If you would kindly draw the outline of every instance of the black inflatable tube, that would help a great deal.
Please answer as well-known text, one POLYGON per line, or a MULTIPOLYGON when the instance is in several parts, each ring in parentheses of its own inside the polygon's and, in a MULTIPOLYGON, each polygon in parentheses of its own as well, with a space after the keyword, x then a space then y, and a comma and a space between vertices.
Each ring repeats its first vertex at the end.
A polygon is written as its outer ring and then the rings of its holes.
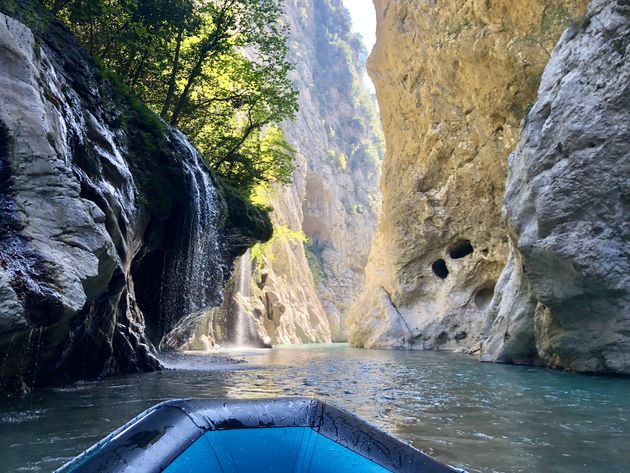
POLYGON ((219 430, 288 427, 310 427, 320 434, 394 472, 407 473, 452 473, 459 471, 440 463, 412 447, 398 440, 350 413, 316 399, 304 398, 285 398, 262 400, 181 400, 164 402, 147 410, 59 469, 56 473, 119 473, 157 473, 162 471, 206 432, 219 430))

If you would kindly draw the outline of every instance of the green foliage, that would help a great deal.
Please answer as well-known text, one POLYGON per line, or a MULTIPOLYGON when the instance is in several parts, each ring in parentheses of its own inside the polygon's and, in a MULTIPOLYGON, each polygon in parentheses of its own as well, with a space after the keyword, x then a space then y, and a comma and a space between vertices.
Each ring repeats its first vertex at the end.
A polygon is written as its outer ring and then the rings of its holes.
POLYGON ((320 285, 325 277, 324 269, 325 264, 322 253, 324 248, 309 240, 304 246, 306 259, 308 263, 316 285, 320 285))
POLYGON ((306 235, 301 231, 292 230, 292 229, 285 225, 276 225, 274 228, 273 235, 270 240, 263 243, 259 243, 253 246, 250 251, 250 257, 254 267, 254 271, 256 275, 259 275, 263 267, 265 262, 273 259, 273 245, 277 243, 287 243, 289 244, 308 241, 306 235))
POLYGON ((343 6, 336 7, 326 0, 315 0, 316 48, 317 67, 315 67, 314 86, 322 107, 322 116, 331 117, 326 123, 326 129, 332 148, 327 152, 330 158, 336 158, 338 167, 345 171, 348 167, 353 171, 359 170, 367 175, 377 173, 384 154, 384 141, 375 104, 375 100, 366 90, 363 79, 367 54, 360 37, 352 32, 349 14, 343 6), (339 107, 339 102, 347 97, 351 98, 352 106, 346 109, 339 107))
POLYGON ((228 137, 217 134, 216 130, 212 130, 213 137, 203 136, 198 139, 197 144, 204 155, 208 157, 210 166, 235 186, 252 191, 259 185, 273 182, 283 184, 289 184, 292 179, 295 150, 286 140, 281 129, 275 125, 262 129, 257 129, 249 135, 249 139, 233 150, 222 149, 222 145, 235 146, 228 142, 234 137, 228 137))
MULTIPOLYGON (((45 31, 50 21, 47 10, 45 13, 41 11, 41 6, 35 2, 27 2, 12 0, 2 0, 0 3, 0 12, 17 19, 19 18, 21 22, 27 25, 35 34, 45 31)), ((39 55, 39 45, 36 37, 34 46, 36 55, 39 55)))
POLYGON ((282 0, 213 0, 201 2, 188 0, 44 0, 51 10, 66 22, 94 56, 119 77, 122 84, 168 123, 181 129, 201 151, 209 165, 229 182, 248 194, 258 184, 268 182, 286 183, 290 180, 295 152, 287 143, 278 126, 283 120, 293 118, 297 110, 297 94, 287 76, 293 66, 287 59, 286 39, 288 28, 281 18, 282 0))
POLYGON ((339 168, 340 170, 345 171, 347 168, 347 156, 343 153, 339 153, 337 156, 339 168))

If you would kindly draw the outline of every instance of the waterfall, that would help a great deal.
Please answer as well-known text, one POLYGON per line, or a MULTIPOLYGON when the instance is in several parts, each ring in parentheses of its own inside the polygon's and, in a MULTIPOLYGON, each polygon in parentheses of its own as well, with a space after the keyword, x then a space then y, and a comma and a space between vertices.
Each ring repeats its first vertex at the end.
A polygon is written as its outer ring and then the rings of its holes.
POLYGON ((211 307, 217 306, 222 301, 222 288, 224 280, 225 265, 219 241, 220 211, 220 198, 216 184, 212 181, 199 153, 177 130, 173 130, 173 135, 182 158, 182 162, 192 195, 186 197, 192 200, 188 214, 183 216, 181 228, 174 230, 178 236, 174 242, 174 260, 166 266, 161 295, 161 300, 164 311, 162 323, 165 333, 172 328, 175 322, 191 314, 200 313, 211 307))
POLYGON ((247 342, 251 340, 253 330, 251 316, 244 307, 247 303, 248 299, 251 295, 251 268, 250 251, 248 250, 240 259, 238 274, 239 277, 237 291, 235 295, 236 300, 235 303, 236 310, 235 327, 235 336, 234 338, 236 347, 244 347, 248 346, 247 342))

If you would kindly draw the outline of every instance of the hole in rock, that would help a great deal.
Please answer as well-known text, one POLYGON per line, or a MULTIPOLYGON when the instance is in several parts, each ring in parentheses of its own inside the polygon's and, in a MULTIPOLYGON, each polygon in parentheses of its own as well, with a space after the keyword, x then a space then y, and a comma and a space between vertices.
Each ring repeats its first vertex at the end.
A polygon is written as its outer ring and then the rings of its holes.
POLYGON ((454 337, 455 340, 459 341, 467 338, 468 335, 466 331, 463 331, 456 333, 454 337))
POLYGON ((478 308, 482 310, 487 308, 491 301, 493 297, 494 293, 494 286, 490 287, 480 288, 475 295, 475 304, 478 308))
POLYGON ((442 279, 444 279, 448 276, 449 272, 445 262, 443 259, 439 259, 432 263, 432 269, 435 275, 442 279))
POLYGON ((449 256, 453 259, 459 259, 467 256, 473 253, 474 249, 470 241, 468 240, 460 240, 454 244, 449 250, 449 256))
POLYGON ((448 342, 450 338, 448 334, 448 333, 443 331, 443 332, 440 333, 437 338, 436 341, 438 345, 442 345, 448 342))

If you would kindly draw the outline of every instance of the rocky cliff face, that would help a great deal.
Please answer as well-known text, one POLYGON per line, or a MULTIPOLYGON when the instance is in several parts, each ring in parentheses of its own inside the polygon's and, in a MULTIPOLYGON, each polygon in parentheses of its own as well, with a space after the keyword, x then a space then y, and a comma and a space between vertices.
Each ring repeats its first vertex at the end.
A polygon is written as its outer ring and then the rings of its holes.
POLYGON ((200 324, 211 329, 194 330, 178 333, 174 340, 176 346, 202 348, 215 343, 230 344, 236 339, 231 323, 225 331, 220 320, 232 320, 236 311, 245 310, 258 330, 257 335, 252 331, 250 343, 254 345, 325 342, 346 340, 346 312, 363 285, 365 266, 380 203, 378 184, 379 168, 383 152, 382 135, 374 104, 363 83, 365 53, 360 39, 352 34, 348 15, 340 0, 290 0, 285 3, 286 20, 291 26, 290 57, 296 66, 292 78, 300 95, 297 119, 284 125, 286 136, 297 151, 296 168, 292 186, 273 189, 266 198, 274 209, 272 216, 277 233, 267 251, 261 273, 254 275, 251 294, 247 298, 239 297, 235 274, 234 291, 220 311, 208 314, 200 324), (309 240, 305 243, 296 235, 302 231, 309 240))
POLYGON ((266 266, 269 277, 263 289, 265 305, 273 312, 269 318, 280 321, 282 317, 279 312, 303 314, 318 318, 322 310, 327 317, 332 340, 341 341, 347 338, 345 315, 363 282, 363 271, 369 250, 370 240, 376 224, 376 210, 380 200, 378 178, 382 147, 381 131, 373 104, 362 82, 364 70, 364 51, 360 40, 351 33, 349 17, 340 0, 290 1, 286 2, 286 15, 292 30, 290 49, 296 68, 293 80, 300 93, 300 110, 297 119, 284 127, 288 138, 299 153, 294 188, 279 190, 273 202, 277 224, 303 231, 309 239, 305 248, 302 242, 279 242, 266 266))
POLYGON ((497 284, 497 293, 490 307, 482 360, 535 364, 580 371, 630 374, 630 157, 630 4, 625 1, 597 1, 593 2, 587 15, 565 32, 555 50, 542 78, 537 100, 524 122, 520 141, 510 159, 504 208, 510 235, 510 259, 497 284))
POLYGON ((159 367, 152 348, 183 316, 221 302, 221 290, 234 257, 258 240, 269 238, 272 229, 267 218, 218 186, 200 161, 200 156, 178 132, 168 128, 134 100, 117 89, 114 81, 106 80, 64 26, 48 17, 37 3, 15 2, 3 4, 0 24, 0 392, 7 394, 22 392, 31 387, 124 372, 153 370, 159 367))
POLYGON ((440 0, 428 2, 400 0, 376 0, 377 20, 377 44, 367 66, 375 82, 388 149, 382 170, 383 205, 367 268, 365 290, 351 311, 351 343, 367 347, 404 347, 476 351, 485 315, 508 255, 507 231, 500 218, 508 155, 518 139, 520 122, 534 97, 543 68, 568 19, 583 14, 585 0, 486 1, 440 0))

